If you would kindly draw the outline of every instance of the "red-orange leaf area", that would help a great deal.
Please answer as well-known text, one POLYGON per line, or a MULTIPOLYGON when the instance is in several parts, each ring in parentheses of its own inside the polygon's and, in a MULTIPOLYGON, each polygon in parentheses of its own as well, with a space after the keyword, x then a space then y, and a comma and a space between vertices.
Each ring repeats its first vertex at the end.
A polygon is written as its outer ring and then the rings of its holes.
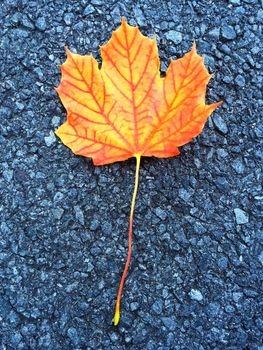
POLYGON ((134 191, 131 206, 129 227, 128 256, 119 287, 113 321, 114 325, 118 325, 120 317, 120 304, 122 292, 131 257, 132 247, 132 226, 136 195, 138 187, 139 169, 141 156, 171 157, 179 154, 178 148, 200 134, 208 117, 221 102, 208 105, 205 102, 206 87, 211 77, 204 65, 204 58, 198 55, 194 44, 190 52, 180 59, 171 61, 164 78, 160 78, 160 63, 157 50, 156 39, 150 39, 142 35, 137 27, 129 26, 123 18, 122 24, 113 34, 108 43, 101 48, 102 66, 99 70, 97 61, 91 55, 83 56, 71 53, 67 48, 67 61, 61 65, 62 79, 57 91, 67 111, 67 120, 56 132, 63 142, 67 146, 76 154, 92 158, 95 165, 100 165, 125 160, 131 157, 136 157, 136 171, 134 191))
POLYGON ((71 53, 67 48, 67 61, 61 65, 62 77, 60 85, 56 89, 67 111, 67 120, 56 132, 64 144, 76 154, 92 158, 95 165, 101 165, 124 160, 137 155, 145 156, 168 157, 180 154, 178 148, 200 134, 208 117, 221 102, 208 105, 205 102, 206 87, 211 77, 204 65, 204 58, 198 55, 194 44, 191 50, 183 58, 171 61, 164 78, 160 77, 160 62, 156 42, 156 38, 150 39, 142 35, 138 28, 129 25, 122 18, 122 24, 113 34, 108 43, 101 47, 102 66, 100 70, 97 62, 91 55, 83 56, 71 53))

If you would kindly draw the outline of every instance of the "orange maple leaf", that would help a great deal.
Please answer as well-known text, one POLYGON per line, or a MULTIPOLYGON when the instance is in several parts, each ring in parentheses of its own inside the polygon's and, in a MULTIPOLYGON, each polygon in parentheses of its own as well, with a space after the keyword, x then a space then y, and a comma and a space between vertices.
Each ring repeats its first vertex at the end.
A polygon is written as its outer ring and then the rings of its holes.
POLYGON ((62 77, 60 85, 56 89, 67 112, 67 120, 56 132, 64 144, 76 154, 92 158, 95 165, 102 165, 125 160, 131 157, 136 157, 136 171, 134 191, 132 200, 130 218, 128 248, 128 255, 119 288, 113 322, 117 326, 120 316, 120 301, 123 287, 131 257, 132 245, 132 225, 135 202, 138 185, 139 169, 141 156, 169 157, 179 155, 178 147, 190 141, 201 132, 208 117, 221 102, 208 105, 205 102, 206 87, 211 77, 204 65, 204 58, 198 55, 194 44, 190 52, 180 59, 171 61, 164 78, 160 78, 160 64, 156 42, 156 38, 150 39, 142 35, 138 28, 130 26, 122 18, 122 24, 113 34, 108 43, 101 47, 102 65, 100 70, 97 62, 91 55, 83 56, 71 53, 67 48, 67 61, 61 65, 62 77))

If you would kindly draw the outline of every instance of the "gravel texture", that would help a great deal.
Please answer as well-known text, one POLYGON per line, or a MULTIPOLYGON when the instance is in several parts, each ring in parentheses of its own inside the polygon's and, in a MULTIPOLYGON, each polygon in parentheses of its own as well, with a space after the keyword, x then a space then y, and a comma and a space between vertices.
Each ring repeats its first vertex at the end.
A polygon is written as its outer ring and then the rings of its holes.
POLYGON ((102 0, 2 0, 0 6, 0 74, 0 131, 1 152, 0 185, 0 349, 42 349, 71 350, 75 349, 188 350, 262 350, 263 320, 261 283, 263 258, 262 245, 262 183, 263 39, 263 0, 202 0, 198 1, 102 0), (199 54, 206 54, 206 63, 214 77, 209 85, 208 103, 223 99, 224 103, 209 120, 202 135, 181 149, 181 156, 169 159, 143 159, 135 218, 134 249, 132 262, 124 292, 121 323, 117 329, 111 325, 117 289, 126 256, 128 219, 135 167, 135 160, 95 168, 90 160, 75 156, 55 138, 54 131, 65 119, 65 112, 53 88, 60 82, 59 64, 65 60, 64 44, 81 54, 92 52, 99 60, 98 46, 106 42, 119 23, 121 14, 132 24, 138 23, 143 33, 149 35, 156 33, 162 62, 160 70, 165 71, 171 57, 180 57, 190 49, 195 37, 199 54))

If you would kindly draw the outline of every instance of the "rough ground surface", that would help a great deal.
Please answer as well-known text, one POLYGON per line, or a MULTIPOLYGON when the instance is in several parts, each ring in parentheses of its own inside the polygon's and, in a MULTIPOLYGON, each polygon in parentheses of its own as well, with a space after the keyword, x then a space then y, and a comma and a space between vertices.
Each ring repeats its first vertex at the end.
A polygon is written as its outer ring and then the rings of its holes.
POLYGON ((1 219, 0 254, 0 349, 86 349, 207 350, 212 349, 243 350, 262 350, 263 321, 260 282, 262 275, 263 253, 261 249, 262 205, 262 101, 263 67, 262 54, 263 2, 258 0, 149 1, 75 0, 2 0, 0 6, 0 68, 1 192, 0 215, 1 219), (65 60, 64 44, 82 54, 91 52, 99 59, 98 46, 106 42, 120 22, 120 15, 124 15, 131 24, 138 23, 144 34, 151 35, 156 31, 162 63, 161 70, 165 71, 170 57, 179 57, 189 50, 195 37, 199 53, 206 54, 206 62, 214 77, 209 86, 208 102, 225 101, 208 122, 203 135, 181 149, 181 156, 170 159, 143 159, 135 219, 135 243, 132 263, 124 293, 121 324, 117 329, 111 325, 117 289, 126 254, 128 218, 135 166, 134 160, 103 167, 94 167, 90 161, 74 155, 58 141, 53 132, 65 119, 65 112, 53 88, 60 80, 59 64, 65 60))

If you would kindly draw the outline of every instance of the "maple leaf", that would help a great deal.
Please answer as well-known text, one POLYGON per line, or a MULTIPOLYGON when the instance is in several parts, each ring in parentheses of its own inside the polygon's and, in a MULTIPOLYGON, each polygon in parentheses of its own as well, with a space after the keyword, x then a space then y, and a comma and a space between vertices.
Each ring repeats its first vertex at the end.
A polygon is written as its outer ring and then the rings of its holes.
POLYGON ((91 55, 83 56, 72 53, 67 49, 67 61, 61 65, 62 78, 60 84, 56 90, 67 111, 67 120, 56 132, 64 144, 70 148, 75 154, 92 158, 95 165, 102 165, 125 160, 131 157, 136 157, 136 171, 134 191, 131 206, 128 246, 128 256, 119 287, 113 321, 116 326, 119 322, 120 314, 120 303, 123 287, 131 257, 132 247, 132 225, 134 208, 138 185, 139 169, 141 156, 169 157, 179 155, 178 147, 187 143, 200 134, 208 117, 221 102, 208 105, 205 102, 206 87, 211 77, 204 65, 204 58, 197 55, 195 43, 191 50, 180 59, 171 61, 164 78, 160 77, 160 64, 156 42, 156 38, 150 39, 142 35, 138 28, 129 26, 123 17, 121 26, 115 31, 107 44, 101 47, 102 66, 100 70, 97 62, 91 55))

